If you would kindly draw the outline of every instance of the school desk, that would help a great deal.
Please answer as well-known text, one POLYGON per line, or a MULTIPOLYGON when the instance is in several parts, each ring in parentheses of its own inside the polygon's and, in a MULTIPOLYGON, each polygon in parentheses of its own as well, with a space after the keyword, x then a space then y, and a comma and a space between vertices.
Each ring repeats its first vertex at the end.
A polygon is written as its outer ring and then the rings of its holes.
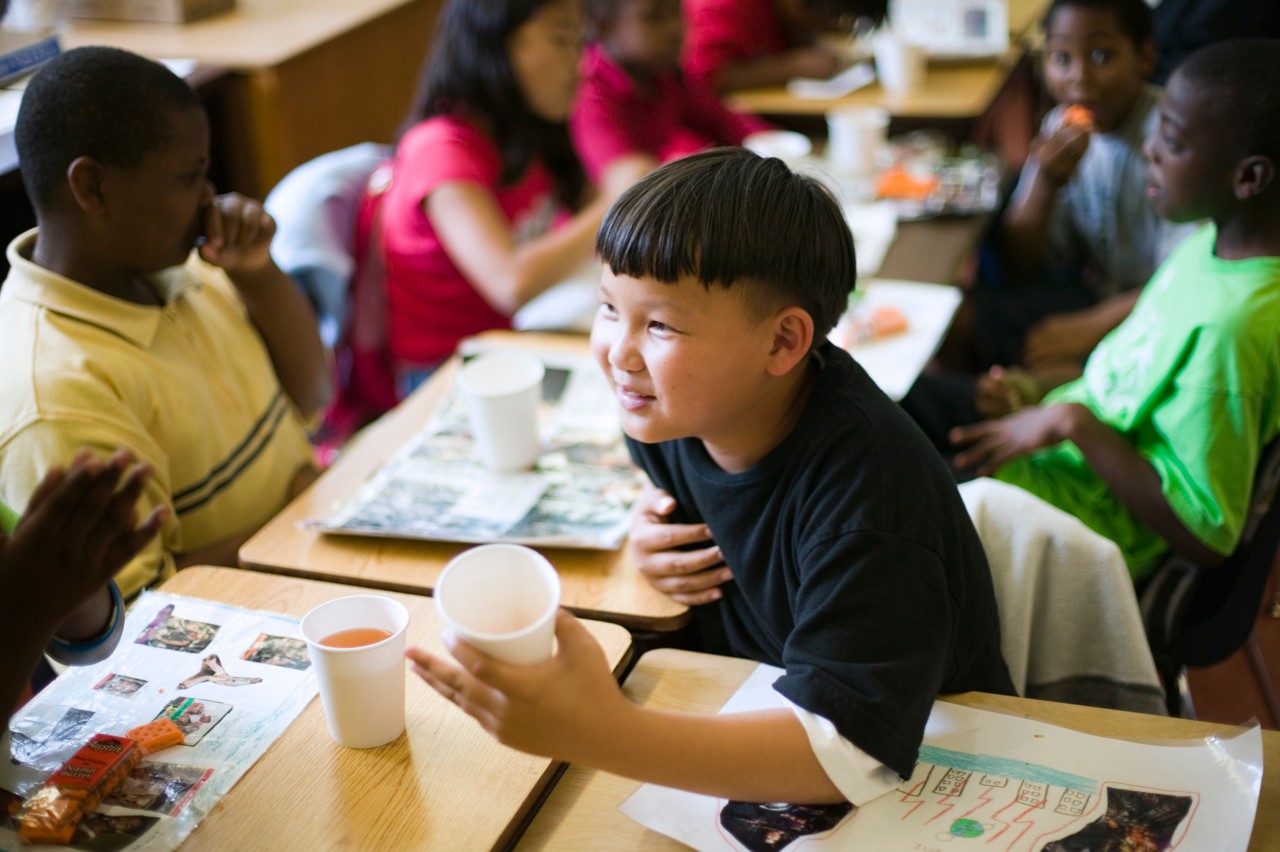
MULTIPOLYGON (((243 567, 419 594, 429 594, 445 564, 468 544, 324 534, 299 525, 306 519, 323 517, 356 492, 360 485, 387 462, 424 425, 452 383, 459 362, 454 358, 439 369, 430 381, 355 439, 328 471, 240 548, 239 558, 243 567)), ((627 549, 612 551, 539 548, 560 571, 563 604, 577 613, 617 623, 642 632, 671 631, 684 625, 689 617, 687 608, 651 588, 637 572, 627 549)), ((585 337, 506 333, 514 345, 580 354, 586 352, 585 337)))
MULTIPOLYGON (((569 766, 516 844, 518 850, 601 848, 636 850, 674 850, 687 848, 672 839, 644 827, 618 812, 616 807, 641 785, 637 782, 607 773, 569 766)), ((643 706, 686 712, 715 713, 758 665, 752 661, 662 648, 643 655, 626 679, 623 691, 643 706)), ((1223 725, 981 693, 964 693, 944 700, 1034 719, 1096 735, 1141 740, 1200 739, 1223 730, 1223 725)), ((1263 731, 1264 775, 1249 849, 1253 852, 1280 850, 1280 732, 1263 731)))
POLYGON ((184 25, 77 20, 69 21, 59 27, 63 49, 98 43, 121 48, 156 59, 185 58, 230 70, 235 83, 233 106, 221 120, 233 124, 226 133, 233 147, 226 152, 230 188, 261 199, 292 167, 328 151, 365 141, 389 141, 407 112, 442 0, 239 0, 235 10, 184 25))
MULTIPOLYGON (((561 767, 552 760, 527 755, 500 745, 465 713, 435 693, 406 668, 406 734, 386 746, 372 749, 347 749, 332 743, 319 699, 313 701, 199 825, 182 848, 189 850, 266 849, 486 849, 505 845, 561 767)), ((297 617, 325 600, 363 591, 349 587, 223 568, 200 567, 183 570, 163 585, 163 591, 297 617)), ((394 594, 410 610, 409 643, 443 653, 440 636, 443 625, 430 598, 394 594)), ((630 636, 619 626, 588 621, 587 627, 601 643, 611 664, 619 674, 628 662, 630 636)))
POLYGON ((923 83, 914 90, 904 93, 890 93, 883 89, 877 80, 840 98, 801 98, 791 95, 784 85, 739 91, 726 96, 726 102, 736 110, 769 116, 823 116, 833 108, 855 105, 883 106, 894 119, 973 121, 986 113, 1023 57, 1022 49, 1012 45, 1004 54, 993 59, 980 59, 930 64, 923 83))

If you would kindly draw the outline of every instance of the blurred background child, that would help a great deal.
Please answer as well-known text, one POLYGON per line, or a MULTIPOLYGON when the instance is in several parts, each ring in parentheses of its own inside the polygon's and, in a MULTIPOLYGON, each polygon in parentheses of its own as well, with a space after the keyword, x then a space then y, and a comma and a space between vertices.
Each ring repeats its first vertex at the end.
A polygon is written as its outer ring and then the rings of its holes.
POLYGON ((490 329, 509 328, 512 314, 526 302, 577 271, 592 257, 594 236, 608 202, 595 200, 570 142, 567 121, 575 94, 583 30, 582 0, 503 0, 481 3, 452 0, 442 12, 408 127, 397 145, 388 188, 368 199, 361 217, 383 250, 389 313, 388 341, 400 396, 412 390, 468 336, 490 329))
POLYGON ((1160 89, 1145 82, 1155 64, 1151 11, 1143 0, 1053 0, 1045 14, 1044 81, 1057 106, 1046 115, 997 232, 1008 285, 980 283, 948 343, 986 375, 924 375, 902 403, 940 447, 949 447, 948 430, 956 425, 1002 415, 1039 400, 1050 388, 1076 377, 1093 347, 1128 315, 1144 284, 1176 244, 1197 225, 1162 220, 1146 195, 1144 143, 1157 126, 1160 89))
POLYGON ((887 15, 888 0, 683 0, 686 31, 682 64, 690 81, 721 93, 756 87, 781 85, 793 77, 830 78, 845 64, 839 53, 816 43, 818 34, 835 31, 851 34, 856 18, 864 17, 877 24, 887 15))
POLYGON ((1280 192, 1276 182, 1280 159, 1280 68, 1275 61, 1279 40, 1236 40, 1217 43, 1192 55, 1173 75, 1161 102, 1159 124, 1148 144, 1147 195, 1159 214, 1175 221, 1212 220, 1181 244, 1147 284, 1131 315, 1097 347, 1080 379, 1054 391, 1044 401, 999 420, 955 430, 955 441, 967 448, 956 461, 1019 486, 1070 513, 1120 546, 1135 580, 1142 580, 1171 549, 1199 564, 1215 564, 1234 549, 1245 522, 1253 478, 1263 448, 1280 436, 1280 410, 1275 403, 1280 376, 1280 192))
POLYGON ((573 140, 589 178, 608 192, 620 192, 659 163, 715 145, 740 145, 749 134, 769 127, 756 117, 731 112, 708 90, 687 84, 680 73, 679 58, 683 32, 680 0, 586 0, 587 21, 592 43, 585 49, 581 69, 581 85, 570 123, 573 140))

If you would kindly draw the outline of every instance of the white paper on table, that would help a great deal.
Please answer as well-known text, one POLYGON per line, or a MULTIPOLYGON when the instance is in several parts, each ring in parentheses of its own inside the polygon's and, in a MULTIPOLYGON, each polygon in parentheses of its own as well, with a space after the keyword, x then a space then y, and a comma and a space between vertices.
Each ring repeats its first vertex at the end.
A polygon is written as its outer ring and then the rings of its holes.
POLYGON ((840 98, 875 81, 875 73, 870 63, 860 62, 845 69, 829 79, 793 78, 787 82, 786 87, 788 94, 794 97, 804 99, 833 99, 840 98))
POLYGON ((589 332, 595 315, 599 307, 599 289, 603 267, 602 263, 593 260, 583 266, 578 272, 535 297, 519 309, 512 318, 512 327, 521 331, 540 331, 589 332))
MULTIPOLYGON (((90 666, 69 668, 12 717, 9 734, 0 738, 5 754, 21 761, 0 760, 0 789, 25 796, 96 733, 120 734, 164 715, 174 719, 187 736, 185 742, 147 756, 81 826, 138 837, 128 847, 131 852, 172 849, 179 845, 318 693, 296 618, 158 592, 145 592, 130 606, 120 643, 109 659, 90 666)), ((24 848, 0 818, 0 849, 24 848)), ((73 840, 79 845, 85 841, 83 832, 73 840)))
MULTIPOLYGON (((1056 846, 1056 842, 1097 832, 1115 840, 1135 841, 1133 848, 1211 849, 1226 852, 1247 849, 1262 779, 1262 740, 1256 725, 1231 739, 1211 738, 1169 745, 1149 745, 1084 734, 1042 722, 938 701, 929 719, 921 752, 912 777, 895 790, 855 810, 827 831, 806 835, 791 848, 1013 852, 1114 847, 1095 840, 1080 846, 1056 846)), ((760 807, 757 820, 733 822, 722 815, 728 801, 646 784, 619 806, 627 817, 700 850, 776 849, 795 827, 795 813, 780 805, 760 807), (756 843, 739 843, 736 835, 756 843)), ((720 712, 736 712, 786 706, 771 686, 783 670, 761 664, 720 712)))
POLYGON ((907 331, 849 345, 848 350, 882 390, 893 400, 901 399, 910 389, 946 334, 962 296, 960 289, 948 285, 880 279, 872 279, 860 286, 862 293, 829 336, 838 345, 844 345, 846 324, 856 315, 869 315, 882 305, 896 308, 907 318, 907 331))

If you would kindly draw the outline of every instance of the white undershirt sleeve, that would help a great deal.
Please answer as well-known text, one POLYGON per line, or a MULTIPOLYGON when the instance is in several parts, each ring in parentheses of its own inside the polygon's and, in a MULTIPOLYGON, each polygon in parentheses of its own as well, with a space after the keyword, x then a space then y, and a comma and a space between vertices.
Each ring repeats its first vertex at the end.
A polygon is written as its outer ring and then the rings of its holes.
POLYGON ((834 786, 854 805, 862 805, 896 788, 902 782, 897 773, 841 736, 829 720, 810 712, 788 700, 787 704, 804 727, 814 754, 834 786))

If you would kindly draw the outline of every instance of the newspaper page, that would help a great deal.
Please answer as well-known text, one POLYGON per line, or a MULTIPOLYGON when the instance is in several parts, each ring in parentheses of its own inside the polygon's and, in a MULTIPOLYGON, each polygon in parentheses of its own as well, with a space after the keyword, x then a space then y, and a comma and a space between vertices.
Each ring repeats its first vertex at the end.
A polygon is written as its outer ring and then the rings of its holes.
POLYGON ((32 794, 50 774, 97 733, 122 735, 133 728, 162 717, 173 719, 186 736, 182 743, 146 756, 95 810, 83 818, 69 847, 43 847, 141 852, 176 848, 318 693, 298 619, 158 592, 146 592, 130 607, 120 644, 109 659, 90 666, 69 668, 14 716, 3 746, 11 760, 0 762, 0 850, 21 847, 9 808, 32 794))
POLYGON ((631 462, 619 425, 616 399, 590 357, 536 351, 546 367, 539 416, 541 451, 532 471, 496 474, 483 466, 475 454, 464 400, 455 385, 423 430, 364 485, 356 495, 326 518, 309 520, 308 524, 329 533, 484 543, 497 541, 533 545, 599 549, 619 548, 628 527, 631 508, 643 485, 643 478, 631 462))
MULTIPOLYGON (((1167 745, 1139 743, 1085 734, 1043 722, 940 701, 935 703, 913 774, 892 791, 863 805, 805 805, 729 801, 646 784, 620 805, 620 811, 640 823, 700 850, 776 850, 781 848, 899 850, 906 852, 1067 852, 1071 850, 1147 850, 1186 849, 1246 852, 1262 781, 1262 737, 1256 725, 1231 738, 1193 739, 1167 745)), ((785 706, 772 684, 783 670, 761 664, 720 711, 735 712, 785 706)))

